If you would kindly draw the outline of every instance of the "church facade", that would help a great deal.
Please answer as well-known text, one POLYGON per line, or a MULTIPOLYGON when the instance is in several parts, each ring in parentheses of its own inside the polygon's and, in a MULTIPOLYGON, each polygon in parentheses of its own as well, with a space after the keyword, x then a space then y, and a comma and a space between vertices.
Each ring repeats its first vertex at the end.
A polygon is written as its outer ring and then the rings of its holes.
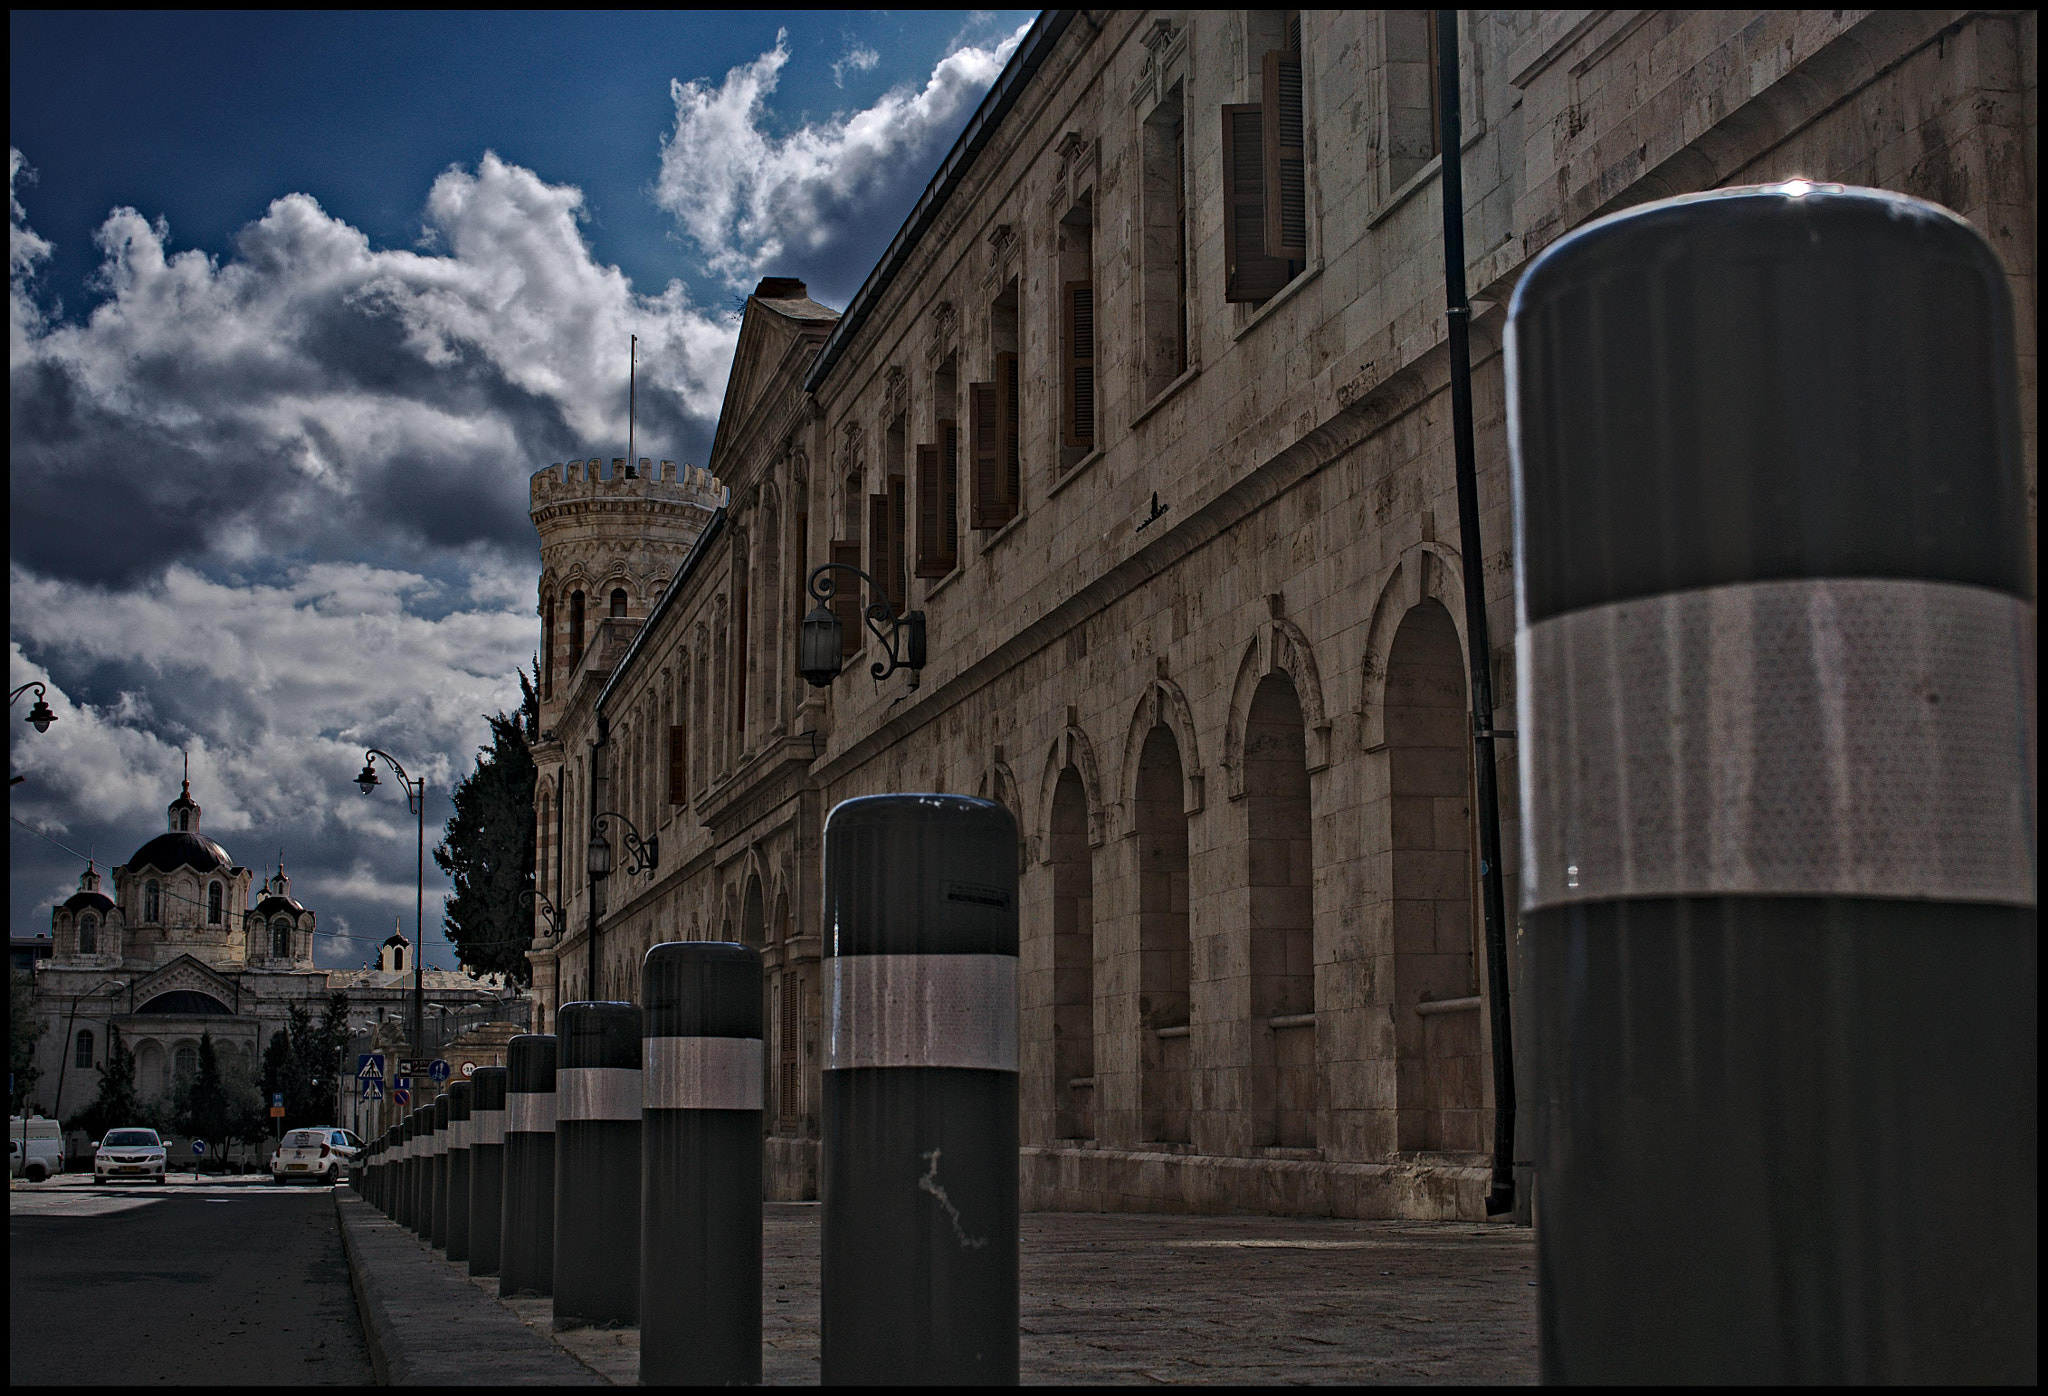
MULTIPOLYGON (((1480 1218, 1488 1189, 1495 1049, 1485 1003, 1504 987, 1489 983, 1479 927, 1465 588, 1450 432, 1434 55, 1451 43, 1459 56, 1484 605, 1498 726, 1516 704, 1502 325, 1518 277, 1557 238, 1603 213, 1686 191, 1799 178, 1901 189, 1969 217, 2004 258, 2021 321, 2023 386, 2034 382, 2036 47, 2032 12, 1463 10, 1457 33, 1436 33, 1434 11, 1046 11, 1019 47, 879 264, 842 315, 773 276, 750 296, 707 470, 594 458, 537 473, 531 501, 542 544, 541 879, 533 961, 538 1029, 569 999, 637 997, 640 957, 664 939, 745 940, 765 953, 770 1195, 815 1196, 820 1048, 822 822, 839 800, 886 791, 955 791, 1003 802, 1019 825, 1024 1205, 1480 1218), (841 593, 845 668, 824 690, 797 678, 795 640, 811 569, 836 560, 865 568, 893 608, 926 613, 930 663, 877 682, 859 594, 841 593), (621 870, 589 878, 584 856, 598 814, 621 870), (655 866, 627 874, 621 829, 659 840, 655 866)), ((1517 904, 1514 747, 1499 749, 1508 905, 1517 904)), ((2035 393, 2024 387, 2030 499, 2035 393)))
MULTIPOLYGON (((135 1059, 137 1094, 146 1101, 166 1093, 179 1075, 196 1072, 200 1037, 210 1035, 225 1064, 231 1055, 259 1082, 263 1052, 296 1004, 317 1019, 336 990, 348 993, 353 1027, 408 1023, 412 988, 411 943, 397 933, 382 946, 378 970, 335 970, 315 967, 316 913, 296 899, 282 861, 264 881, 201 831, 202 809, 187 784, 167 808, 167 829, 111 870, 111 894, 96 866, 88 864, 76 893, 52 909, 52 954, 34 964, 34 1008, 40 1027, 32 1108, 62 1121, 92 1102, 114 1029, 135 1059)), ((426 973, 428 1003, 443 1016, 511 996, 500 981, 437 968, 426 973)))

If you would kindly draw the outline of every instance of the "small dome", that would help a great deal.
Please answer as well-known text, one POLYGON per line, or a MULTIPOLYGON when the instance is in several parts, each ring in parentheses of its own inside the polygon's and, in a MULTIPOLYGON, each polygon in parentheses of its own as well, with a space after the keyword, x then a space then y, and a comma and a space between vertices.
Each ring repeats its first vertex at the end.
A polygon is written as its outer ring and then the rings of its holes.
POLYGON ((194 832, 171 832, 156 837, 141 847, 127 862, 130 869, 152 868, 161 872, 187 867, 203 872, 227 871, 231 865, 225 850, 211 840, 194 832))

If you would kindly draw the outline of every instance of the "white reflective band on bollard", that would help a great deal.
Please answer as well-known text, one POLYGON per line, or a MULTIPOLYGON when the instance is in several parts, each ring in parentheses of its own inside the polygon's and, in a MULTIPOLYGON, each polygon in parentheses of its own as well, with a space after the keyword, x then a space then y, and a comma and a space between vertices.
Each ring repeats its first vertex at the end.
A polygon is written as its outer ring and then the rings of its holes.
POLYGON ((471 1119, 472 1135, 471 1146, 503 1145, 506 1132, 506 1110, 474 1110, 471 1119))
POLYGON ((732 1037, 656 1037, 643 1039, 645 1109, 758 1110, 764 1108, 765 1043, 760 1039, 732 1037))
POLYGON ((508 1132, 553 1133, 558 1112, 555 1092, 508 1092, 505 1127, 508 1132))
POLYGON ((826 1071, 873 1067, 938 1067, 1018 1071, 1016 956, 965 953, 961 955, 837 955, 826 960, 828 1014, 826 1071))
POLYGON ((449 1127, 450 1138, 449 1149, 464 1149, 469 1148, 471 1124, 468 1119, 451 1121, 449 1127))
POLYGON ((1828 579, 1717 586, 1585 608, 1533 623, 1521 635, 1518 672, 1543 679, 1520 685, 1520 739, 1533 802, 1523 821, 1523 909, 1616 899, 1730 895, 1874 897, 2032 906, 2038 901, 2026 773, 2033 768, 2035 677, 2032 607, 2013 595, 1971 586, 1910 580, 1828 579))
POLYGON ((642 1072, 636 1069, 619 1067, 560 1068, 557 1073, 557 1122, 616 1120, 639 1122, 642 1111, 642 1072))

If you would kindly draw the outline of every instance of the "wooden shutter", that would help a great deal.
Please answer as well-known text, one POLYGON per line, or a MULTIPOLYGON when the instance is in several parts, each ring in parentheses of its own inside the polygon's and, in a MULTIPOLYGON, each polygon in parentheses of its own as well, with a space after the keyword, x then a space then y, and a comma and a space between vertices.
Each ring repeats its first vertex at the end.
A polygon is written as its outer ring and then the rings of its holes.
POLYGON ((1096 390, 1095 367, 1095 308, 1092 281, 1065 282, 1063 292, 1066 407, 1063 436, 1064 446, 1092 449, 1095 443, 1096 390))
POLYGON ((939 438, 940 464, 940 490, 939 543, 944 571, 950 571, 957 565, 959 532, 960 436, 957 420, 940 418, 936 424, 939 438))
POLYGON ((941 476, 939 447, 928 444, 915 447, 915 463, 918 518, 917 575, 923 579, 944 576, 952 563, 943 557, 940 540, 941 510, 941 476))
POLYGON ((1224 223, 1226 267, 1225 302, 1260 304, 1276 293, 1289 280, 1286 261, 1268 256, 1263 249, 1265 232, 1262 111, 1260 104, 1230 104, 1222 107, 1226 217, 1224 223))
POLYGON ((679 805, 687 802, 686 781, 686 751, 685 728, 679 725, 671 725, 668 729, 667 767, 668 771, 668 804, 679 805))
POLYGON ((1021 494, 1021 464, 1018 434, 1019 422, 1019 361, 1016 352, 1004 352, 996 355, 995 370, 997 441, 997 484, 996 499, 1004 521, 1014 518, 1020 506, 1021 494))
MULTIPOLYGON (((836 589, 829 604, 842 626, 842 658, 858 651, 862 643, 861 597, 858 582, 842 573, 831 573, 836 589)), ((858 541, 835 540, 831 543, 832 561, 858 567, 860 563, 860 546, 858 541)))
POLYGON ((1261 140, 1264 216, 1263 248, 1270 256, 1297 262, 1307 261, 1304 153, 1302 72, 1299 52, 1266 52, 1262 71, 1261 140))
POLYGON ((970 514, 972 527, 979 530, 996 529, 1006 520, 999 509, 998 478, 1000 471, 997 390, 995 382, 968 384, 969 436, 972 461, 970 514))
POLYGON ((905 477, 899 473, 888 476, 890 511, 890 541, 888 571, 885 578, 892 605, 900 616, 907 608, 906 556, 907 552, 907 493, 905 477))
POLYGON ((868 571, 880 588, 877 596, 871 599, 890 599, 893 605, 892 588, 889 582, 889 562, 891 557, 890 534, 891 513, 889 495, 885 492, 869 496, 868 534, 869 546, 868 571))

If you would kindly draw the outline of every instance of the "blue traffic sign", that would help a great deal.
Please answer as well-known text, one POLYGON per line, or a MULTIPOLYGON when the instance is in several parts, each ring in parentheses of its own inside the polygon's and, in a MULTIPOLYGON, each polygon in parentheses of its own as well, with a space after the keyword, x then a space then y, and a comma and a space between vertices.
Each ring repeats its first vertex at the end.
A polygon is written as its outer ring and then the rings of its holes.
POLYGON ((380 1100, 384 1098, 385 1092, 384 1080, 380 1077, 366 1077, 359 1078, 359 1095, 362 1100, 380 1100))
POLYGON ((451 1074, 451 1068, 449 1062, 444 1059, 436 1059, 430 1065, 428 1074, 432 1080, 438 1083, 447 1081, 451 1074))
POLYGON ((394 1079, 391 1088, 391 1099, 395 1105, 409 1105, 411 1081, 409 1077, 400 1076, 394 1079))
POLYGON ((284 1104, 284 1098, 282 1093, 274 1093, 272 1097, 271 1104, 273 1108, 282 1108, 284 1104))
POLYGON ((359 1054, 358 1079, 382 1079, 385 1075, 385 1055, 380 1053, 359 1054))
POLYGON ((191 1143, 191 1149, 194 1155, 204 1155, 206 1151, 206 1144, 204 1140, 195 1138, 191 1143))

